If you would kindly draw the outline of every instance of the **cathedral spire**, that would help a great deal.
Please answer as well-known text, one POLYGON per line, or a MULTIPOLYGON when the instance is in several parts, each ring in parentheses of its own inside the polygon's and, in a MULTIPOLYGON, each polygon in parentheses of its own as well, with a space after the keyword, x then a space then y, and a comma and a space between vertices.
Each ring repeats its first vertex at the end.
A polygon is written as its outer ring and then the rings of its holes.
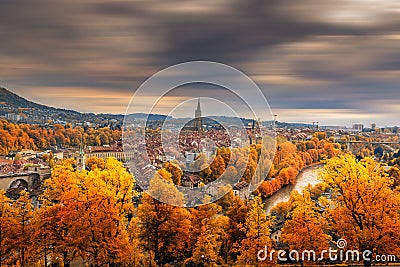
POLYGON ((202 119, 201 117, 202 115, 200 103, 200 98, 198 98, 197 109, 196 107, 195 114, 195 118, 194 125, 197 131, 201 131, 202 129, 202 119))
POLYGON ((198 102, 197 107, 195 111, 195 118, 197 118, 201 117, 201 109, 200 102, 200 98, 198 98, 198 102))

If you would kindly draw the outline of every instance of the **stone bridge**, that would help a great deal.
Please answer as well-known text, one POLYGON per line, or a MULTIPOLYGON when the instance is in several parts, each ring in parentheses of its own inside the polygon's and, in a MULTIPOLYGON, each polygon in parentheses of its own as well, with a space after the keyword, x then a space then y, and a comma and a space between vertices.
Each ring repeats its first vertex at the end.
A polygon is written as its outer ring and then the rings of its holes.
POLYGON ((18 173, 2 175, 0 177, 0 190, 8 191, 14 189, 25 189, 29 190, 37 187, 40 186, 41 180, 40 174, 35 172, 31 172, 27 173, 18 173))
POLYGON ((379 145, 384 146, 387 150, 392 151, 392 152, 397 150, 390 145, 400 145, 400 142, 384 141, 365 141, 347 140, 336 140, 337 143, 345 144, 347 148, 348 151, 352 151, 353 145, 354 144, 364 144, 379 145))

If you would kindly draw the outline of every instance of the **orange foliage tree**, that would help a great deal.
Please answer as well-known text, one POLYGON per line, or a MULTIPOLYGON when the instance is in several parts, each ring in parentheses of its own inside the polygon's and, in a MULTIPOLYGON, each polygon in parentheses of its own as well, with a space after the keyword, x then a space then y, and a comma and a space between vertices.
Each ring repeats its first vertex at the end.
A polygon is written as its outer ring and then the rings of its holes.
MULTIPOLYGON (((321 174, 322 179, 332 191, 332 199, 327 205, 327 214, 333 229, 337 235, 347 240, 349 248, 362 251, 369 250, 375 253, 382 253, 400 255, 400 231, 400 217, 399 213, 400 205, 398 191, 391 189, 392 180, 390 180, 379 165, 373 160, 368 158, 358 161, 353 155, 347 154, 327 161, 324 170, 321 174)), ((370 265, 372 262, 364 262, 365 265, 370 265)))
POLYGON ((94 146, 105 145, 109 145, 114 143, 122 137, 122 132, 119 130, 112 130, 106 127, 105 128, 95 129, 92 128, 86 129, 79 127, 72 128, 57 124, 51 128, 43 127, 38 125, 16 124, 4 120, 0 120, 0 154, 4 155, 14 150, 29 149, 37 149, 42 150, 55 145, 63 147, 76 147, 80 145, 89 145, 94 146))
POLYGON ((128 223, 127 218, 133 211, 132 197, 135 194, 133 190, 134 178, 123 168, 122 164, 113 158, 109 158, 105 163, 104 169, 96 168, 88 172, 84 171, 80 172, 73 169, 71 159, 54 167, 52 177, 45 182, 46 190, 43 197, 46 207, 41 209, 51 223, 47 226, 48 238, 52 241, 51 252, 54 256, 62 259, 64 266, 68 266, 72 260, 79 256, 94 266, 100 266, 106 264, 120 264, 129 259, 130 243, 127 229, 128 223))

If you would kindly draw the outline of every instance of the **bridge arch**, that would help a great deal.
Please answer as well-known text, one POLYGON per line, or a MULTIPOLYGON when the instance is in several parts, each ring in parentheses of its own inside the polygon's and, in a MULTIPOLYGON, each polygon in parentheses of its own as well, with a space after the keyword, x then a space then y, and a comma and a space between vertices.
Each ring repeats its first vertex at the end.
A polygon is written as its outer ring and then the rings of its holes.
POLYGON ((29 182, 22 178, 18 178, 20 179, 16 179, 11 182, 8 188, 8 190, 21 190, 28 189, 29 187, 29 182))
POLYGON ((41 179, 39 173, 21 173, 17 174, 12 174, 0 176, 0 189, 6 191, 7 195, 15 199, 18 198, 20 191, 25 190, 31 191, 34 190, 38 190, 41 185, 41 179))

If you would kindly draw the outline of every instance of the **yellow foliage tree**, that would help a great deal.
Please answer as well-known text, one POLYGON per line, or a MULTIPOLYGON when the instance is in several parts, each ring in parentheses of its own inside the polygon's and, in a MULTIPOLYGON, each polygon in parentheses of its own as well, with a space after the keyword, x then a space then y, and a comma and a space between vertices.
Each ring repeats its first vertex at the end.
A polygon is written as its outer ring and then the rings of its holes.
POLYGON ((86 165, 90 170, 92 170, 96 168, 104 169, 105 167, 105 160, 101 158, 93 157, 88 159, 87 158, 86 165))
MULTIPOLYGON (((331 201, 327 206, 327 215, 331 222, 333 228, 339 236, 347 240, 349 248, 362 251, 369 250, 375 253, 400 254, 400 232, 399 197, 398 192, 391 189, 391 181, 376 162, 368 157, 359 161, 352 155, 348 154, 328 160, 321 175, 322 179, 333 192, 331 201)), ((370 265, 372 262, 364 262, 365 265, 370 265)))
POLYGON ((52 177, 46 181, 47 188, 44 194, 44 199, 48 204, 46 217, 50 220, 49 231, 49 238, 54 241, 52 248, 55 255, 59 255, 63 260, 64 267, 68 265, 76 256, 80 256, 94 266, 100 266, 106 264, 121 264, 130 259, 130 242, 127 230, 127 218, 132 212, 132 203, 134 179, 116 159, 108 158, 103 169, 95 168, 89 172, 84 171, 80 172, 74 170, 71 161, 66 161, 54 168, 52 177))
POLYGON ((21 191, 20 196, 12 205, 14 219, 15 225, 11 229, 12 239, 9 240, 12 242, 11 248, 12 252, 11 259, 12 265, 29 266, 35 266, 38 260, 36 256, 37 249, 34 238, 35 230, 34 226, 35 211, 30 198, 29 193, 25 191, 21 191))
POLYGON ((177 164, 169 161, 164 164, 165 171, 166 169, 171 175, 172 180, 175 185, 181 185, 181 178, 183 174, 183 173, 182 169, 177 164))
POLYGON ((270 237, 270 230, 272 225, 271 220, 267 215, 265 209, 264 211, 263 204, 261 198, 257 196, 252 202, 248 213, 246 219, 245 223, 242 227, 242 230, 246 233, 246 237, 242 240, 239 249, 238 263, 247 266, 259 266, 258 252, 266 247, 271 249, 272 245, 272 241, 270 237))
POLYGON ((6 196, 4 191, 0 191, 0 267, 4 262, 5 264, 9 263, 10 258, 12 254, 13 234, 13 230, 17 223, 11 204, 13 202, 6 196))
POLYGON ((192 257, 190 259, 193 263, 198 264, 203 264, 206 266, 221 266, 223 263, 223 259, 221 256, 221 247, 224 242, 228 236, 226 230, 227 232, 228 222, 229 218, 225 216, 221 215, 215 215, 215 216, 206 218, 202 221, 201 228, 201 232, 198 238, 194 248, 192 257))

